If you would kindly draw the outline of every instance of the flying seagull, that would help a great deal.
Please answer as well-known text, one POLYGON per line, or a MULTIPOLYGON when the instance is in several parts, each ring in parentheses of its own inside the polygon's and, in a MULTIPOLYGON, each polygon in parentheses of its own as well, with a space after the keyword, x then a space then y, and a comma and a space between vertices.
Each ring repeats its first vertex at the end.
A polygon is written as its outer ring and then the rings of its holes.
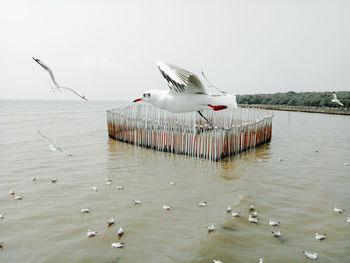
POLYGON ((48 146, 50 150, 55 151, 59 150, 60 151, 66 155, 68 156, 72 156, 72 154, 67 153, 67 152, 55 144, 54 142, 44 135, 38 130, 36 131, 45 139, 50 143, 48 146))
POLYGON ((343 107, 344 105, 338 100, 336 95, 334 91, 333 92, 333 97, 332 102, 334 102, 338 104, 343 107))
POLYGON ((59 91, 63 90, 67 90, 73 93, 78 96, 87 101, 87 98, 83 95, 77 91, 71 88, 61 86, 56 82, 55 78, 51 69, 41 61, 40 60, 33 57, 32 57, 34 61, 35 61, 48 72, 52 81, 52 90, 54 91, 59 90, 59 91))
POLYGON ((198 77, 194 74, 186 70, 174 65, 165 63, 161 61, 157 61, 157 66, 167 83, 170 90, 162 90, 152 89, 145 92, 144 93, 142 98, 135 99, 133 102, 144 101, 149 103, 156 107, 175 113, 188 112, 198 112, 201 117, 205 119, 208 124, 213 128, 211 124, 204 116, 201 111, 204 110, 210 110, 219 111, 228 108, 237 108, 236 98, 234 94, 224 95, 212 95, 208 93, 198 77))

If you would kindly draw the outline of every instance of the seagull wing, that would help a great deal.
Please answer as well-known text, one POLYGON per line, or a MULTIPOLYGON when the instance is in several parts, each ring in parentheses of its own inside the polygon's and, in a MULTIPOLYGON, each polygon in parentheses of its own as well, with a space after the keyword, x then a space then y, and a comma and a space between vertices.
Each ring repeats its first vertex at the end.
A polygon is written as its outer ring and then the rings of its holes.
POLYGON ((36 131, 45 139, 50 143, 55 145, 55 143, 47 137, 44 135, 38 130, 36 131))
POLYGON ((171 91, 178 93, 202 94, 208 94, 205 89, 198 77, 194 74, 186 70, 170 64, 166 64, 161 61, 157 61, 157 65, 161 73, 165 79, 171 91))
POLYGON ((68 156, 73 156, 58 146, 50 139, 44 135, 38 130, 37 131, 38 133, 51 144, 58 150, 62 152, 63 153, 68 156))
POLYGON ((46 65, 41 61, 40 60, 33 57, 32 57, 34 61, 35 61, 48 72, 54 84, 55 84, 56 88, 59 86, 55 80, 52 70, 46 65))
POLYGON ((67 90, 75 94, 85 100, 87 100, 84 95, 83 95, 77 91, 71 88, 66 87, 62 87, 62 86, 59 88, 67 90))

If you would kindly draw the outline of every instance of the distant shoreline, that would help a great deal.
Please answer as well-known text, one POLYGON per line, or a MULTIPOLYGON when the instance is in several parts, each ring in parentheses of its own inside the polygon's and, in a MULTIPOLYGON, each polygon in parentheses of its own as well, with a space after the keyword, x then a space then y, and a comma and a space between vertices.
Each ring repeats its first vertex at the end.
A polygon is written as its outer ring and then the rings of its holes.
POLYGON ((270 110, 289 111, 305 112, 314 113, 330 114, 343 115, 350 115, 350 109, 344 108, 338 108, 322 107, 302 106, 298 106, 278 105, 272 105, 252 104, 239 104, 239 107, 246 108, 257 108, 270 110))

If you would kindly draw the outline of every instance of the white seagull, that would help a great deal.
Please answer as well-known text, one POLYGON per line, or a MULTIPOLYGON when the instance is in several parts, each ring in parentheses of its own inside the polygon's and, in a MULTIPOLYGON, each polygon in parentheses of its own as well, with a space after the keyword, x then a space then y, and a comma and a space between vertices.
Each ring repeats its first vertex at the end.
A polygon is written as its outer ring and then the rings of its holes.
POLYGON ((57 182, 57 178, 55 178, 51 179, 52 184, 53 183, 56 183, 57 182))
POLYGON ((122 190, 124 187, 120 185, 117 185, 116 188, 118 190, 122 190))
POLYGON ((279 221, 273 220, 269 220, 269 225, 272 226, 277 226, 281 223, 279 221))
POLYGON ((279 231, 272 231, 273 236, 276 237, 280 237, 281 236, 281 232, 279 231))
POLYGON ((258 217, 258 214, 256 210, 254 211, 253 211, 251 215, 254 217, 258 217))
POLYGON ((17 196, 17 194, 14 198, 14 200, 23 200, 23 197, 21 196, 17 196))
POLYGON ((255 207, 254 205, 250 205, 249 210, 252 211, 256 208, 255 207))
POLYGON ((210 232, 215 231, 216 227, 215 229, 215 225, 211 224, 213 225, 211 225, 207 227, 209 233, 210 232))
POLYGON ((33 181, 35 181, 39 178, 35 176, 30 179, 33 181))
POLYGON ((344 105, 338 100, 336 95, 334 91, 333 92, 333 97, 332 102, 334 102, 338 104, 343 107, 344 105))
POLYGON ((115 223, 115 219, 112 217, 107 221, 107 225, 110 227, 111 226, 115 223))
POLYGON ((206 207, 207 206, 207 202, 206 201, 204 202, 198 202, 199 206, 202 207, 206 207))
POLYGON ((213 260, 212 263, 224 263, 222 261, 218 260, 213 260))
POLYGON ((321 234, 315 233, 315 238, 318 240, 324 240, 326 238, 326 234, 321 234))
POLYGON ((141 204, 141 200, 140 200, 134 199, 136 200, 133 200, 135 204, 141 204))
POLYGON ((64 87, 59 85, 56 81, 53 74, 52 70, 46 65, 41 61, 40 60, 33 57, 32 57, 34 61, 35 61, 48 72, 52 81, 52 83, 50 81, 50 84, 52 84, 52 89, 54 91, 59 90, 60 92, 63 88, 63 90, 67 90, 73 93, 83 99, 87 101, 87 98, 83 95, 77 91, 71 88, 64 87))
POLYGON ((67 153, 67 152, 55 144, 54 142, 44 135, 38 130, 36 131, 46 140, 50 143, 48 146, 50 150, 55 151, 59 150, 60 151, 66 155, 68 156, 72 156, 72 154, 67 153))
POLYGON ((239 217, 241 213, 242 212, 232 212, 232 216, 235 217, 239 217))
POLYGON ((0 219, 3 220, 4 219, 4 215, 2 214, 0 214, 0 219))
POLYGON ((98 191, 98 188, 96 186, 92 186, 92 190, 97 191, 98 191))
POLYGON ((175 185, 175 182, 174 181, 170 181, 170 185, 175 185))
POLYGON ((81 213, 90 213, 90 208, 81 208, 81 213))
POLYGON ((249 215, 248 221, 252 223, 258 223, 258 219, 253 217, 252 215, 249 215))
POLYGON ((339 213, 343 213, 346 211, 344 210, 336 207, 335 206, 334 211, 339 213))
POLYGON ((347 217, 347 222, 350 223, 350 217, 347 217))
POLYGON ((175 113, 186 112, 197 112, 212 126, 200 111, 205 110, 212 110, 216 111, 223 110, 227 108, 238 108, 235 95, 212 95, 208 93, 198 77, 194 74, 177 66, 165 63, 161 61, 157 61, 157 66, 168 85, 171 90, 162 90, 152 89, 145 92, 144 93, 142 98, 135 99, 133 102, 144 101, 149 103, 156 107, 175 113))
POLYGON ((230 213, 232 209, 230 205, 226 208, 226 212, 229 213, 230 213))
POLYGON ((9 193, 12 195, 15 195, 15 191, 13 190, 12 189, 9 193))
POLYGON ((90 238, 91 237, 93 237, 97 235, 97 232, 95 231, 88 230, 87 232, 87 236, 90 238))
POLYGON ((305 251, 302 251, 303 254, 307 257, 311 259, 317 259, 318 257, 317 253, 316 252, 314 253, 309 252, 305 251))
POLYGON ((163 209, 165 210, 169 210, 173 208, 169 205, 167 205, 163 204, 163 209))
POLYGON ((4 244, 4 241, 0 241, 0 248, 2 248, 4 244))
POLYGON ((112 245, 112 248, 123 248, 124 247, 124 243, 122 242, 118 242, 116 243, 112 243, 111 247, 112 245))
POLYGON ((122 227, 120 227, 117 233, 119 237, 120 239, 121 237, 124 233, 124 231, 122 227))
POLYGON ((263 258, 260 258, 259 261, 259 263, 263 263, 263 258))

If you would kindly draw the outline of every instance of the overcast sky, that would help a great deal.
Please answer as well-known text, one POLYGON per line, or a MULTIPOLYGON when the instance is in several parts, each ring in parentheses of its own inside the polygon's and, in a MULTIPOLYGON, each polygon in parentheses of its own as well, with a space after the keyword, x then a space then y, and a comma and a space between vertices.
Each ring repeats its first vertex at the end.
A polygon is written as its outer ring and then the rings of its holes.
POLYGON ((350 1, 324 0, 277 1, 248 0, 236 1, 142 0, 121 1, 103 0, 13 0, 1 2, 0 13, 0 99, 80 99, 69 93, 58 94, 51 92, 48 82, 49 76, 31 57, 37 57, 52 68, 59 84, 79 90, 91 100, 131 100, 141 95, 145 89, 168 89, 155 64, 156 58, 172 63, 199 75, 202 68, 210 80, 219 88, 234 94, 268 93, 294 91, 317 91, 350 90, 350 1))

